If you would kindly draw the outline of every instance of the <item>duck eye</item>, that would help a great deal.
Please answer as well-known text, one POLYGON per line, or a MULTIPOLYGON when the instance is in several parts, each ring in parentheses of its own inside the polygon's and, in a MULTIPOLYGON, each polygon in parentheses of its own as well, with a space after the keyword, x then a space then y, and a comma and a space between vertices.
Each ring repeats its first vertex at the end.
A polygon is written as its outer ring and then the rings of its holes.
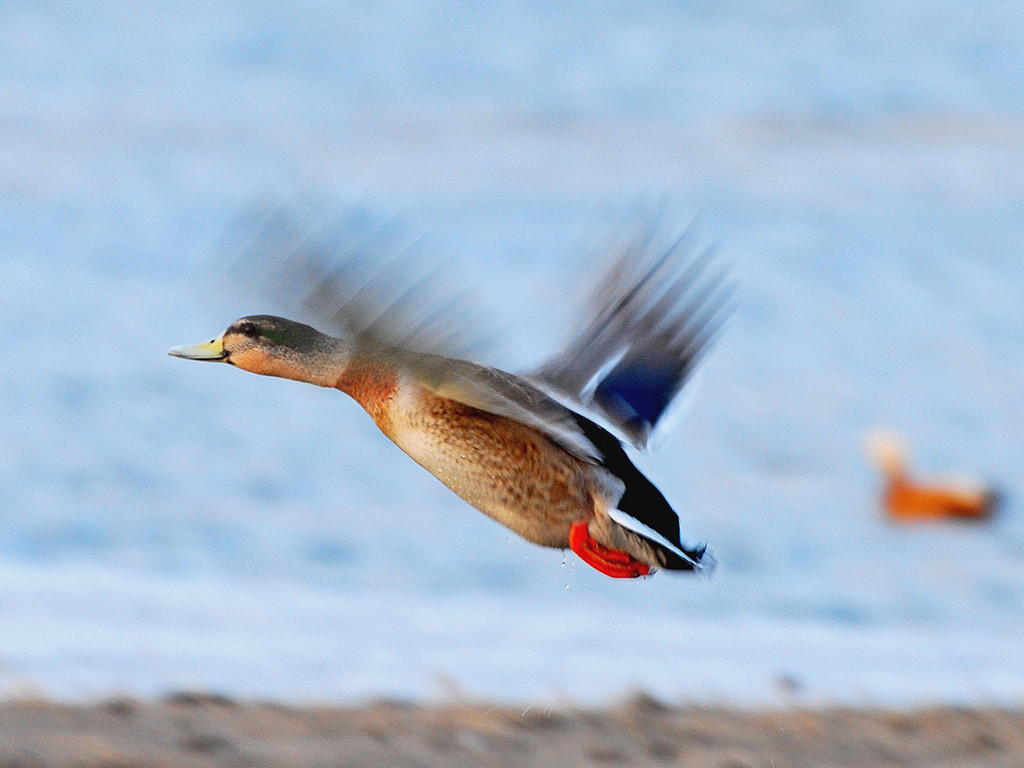
POLYGON ((238 326, 237 331, 243 335, 252 338, 258 338, 261 334, 257 325, 251 322, 244 322, 238 326))

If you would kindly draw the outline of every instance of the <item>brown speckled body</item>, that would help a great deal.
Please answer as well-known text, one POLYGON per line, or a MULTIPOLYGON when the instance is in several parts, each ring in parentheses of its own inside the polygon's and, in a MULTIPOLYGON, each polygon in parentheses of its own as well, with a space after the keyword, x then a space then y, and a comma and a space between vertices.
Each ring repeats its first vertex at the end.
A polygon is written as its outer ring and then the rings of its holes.
POLYGON ((385 362, 354 360, 336 386, 354 398, 370 414, 377 426, 407 454, 468 503, 532 542, 548 547, 567 548, 570 524, 578 520, 591 520, 594 515, 594 468, 574 457, 541 432, 516 421, 435 394, 385 362))

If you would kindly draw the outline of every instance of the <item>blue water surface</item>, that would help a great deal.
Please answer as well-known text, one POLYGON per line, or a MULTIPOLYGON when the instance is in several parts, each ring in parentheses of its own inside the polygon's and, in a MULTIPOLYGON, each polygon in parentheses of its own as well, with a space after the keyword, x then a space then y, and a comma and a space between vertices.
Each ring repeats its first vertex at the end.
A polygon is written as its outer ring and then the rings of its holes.
POLYGON ((639 687, 673 702, 1020 703, 1024 696, 1024 407, 1024 7, 1018 3, 802 2, 571 4, 345 3, 68 3, 0 5, 0 403, 0 691, 74 698, 198 689, 292 701, 453 696, 598 702, 639 687), (664 200, 680 229, 697 215, 739 284, 735 314, 673 431, 641 463, 720 561, 713 577, 611 581, 564 553, 535 548, 467 507, 380 436, 357 406, 336 392, 168 358, 168 347, 209 339, 239 315, 260 311, 217 282, 232 249, 231 221, 254 199, 298 194, 400 214, 429 236, 493 331, 487 361, 523 370, 565 342, 600 261, 589 250, 637 200, 664 200), (882 521, 863 438, 880 424, 903 433, 923 473, 967 473, 998 484, 1008 501, 992 525, 898 528, 882 521))

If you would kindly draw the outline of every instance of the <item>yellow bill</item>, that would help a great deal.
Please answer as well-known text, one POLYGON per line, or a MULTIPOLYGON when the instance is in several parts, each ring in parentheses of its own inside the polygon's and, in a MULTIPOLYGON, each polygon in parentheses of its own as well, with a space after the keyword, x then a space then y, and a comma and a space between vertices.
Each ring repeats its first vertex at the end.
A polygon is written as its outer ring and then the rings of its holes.
POLYGON ((220 361, 225 359, 227 355, 224 349, 223 342, 223 334, 210 342, 188 346, 183 346, 175 347, 169 350, 169 354, 176 357, 193 360, 220 361))

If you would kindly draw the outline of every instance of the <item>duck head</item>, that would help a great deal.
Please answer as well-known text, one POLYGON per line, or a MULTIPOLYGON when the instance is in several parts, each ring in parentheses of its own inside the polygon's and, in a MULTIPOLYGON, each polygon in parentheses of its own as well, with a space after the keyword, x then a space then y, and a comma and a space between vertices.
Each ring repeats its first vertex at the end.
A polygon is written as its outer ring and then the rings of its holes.
POLYGON ((242 318, 231 324, 221 335, 206 343, 171 348, 169 355, 186 359, 215 362, 224 362, 254 373, 298 380, 325 386, 334 386, 339 376, 343 373, 349 359, 348 348, 341 340, 325 335, 310 326, 283 318, 267 315, 256 315, 242 318))

